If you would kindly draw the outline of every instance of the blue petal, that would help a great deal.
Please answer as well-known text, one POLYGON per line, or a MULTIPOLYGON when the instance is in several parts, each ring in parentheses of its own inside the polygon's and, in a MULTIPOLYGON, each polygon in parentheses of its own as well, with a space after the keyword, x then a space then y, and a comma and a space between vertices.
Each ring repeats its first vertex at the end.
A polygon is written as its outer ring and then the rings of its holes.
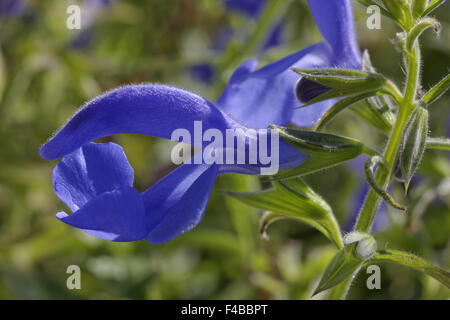
POLYGON ((57 165, 53 172, 53 184, 55 192, 60 199, 67 204, 72 211, 76 211, 92 199, 103 193, 124 186, 132 187, 133 183, 133 170, 128 162, 123 150, 120 146, 113 143, 101 144, 89 143, 64 157, 57 165))
POLYGON ((360 50, 357 43, 351 1, 349 0, 308 0, 312 15, 324 39, 330 44, 333 49, 335 59, 334 63, 340 67, 353 68, 359 69, 361 62, 360 50))
POLYGON ((173 131, 179 128, 183 128, 193 133, 194 121, 202 121, 203 129, 215 128, 222 131, 238 126, 234 121, 229 118, 210 102, 203 98, 187 91, 163 85, 130 85, 109 92, 96 98, 89 102, 77 112, 61 130, 40 149, 41 156, 48 160, 54 160, 71 152, 86 143, 99 138, 119 133, 134 133, 143 134, 170 139, 173 131))
MULTIPOLYGON (((353 214, 350 216, 345 227, 345 231, 348 232, 352 231, 356 222, 367 195, 370 188, 367 182, 361 182, 359 189, 353 199, 353 204, 351 209, 353 214)), ((389 226, 389 221, 387 205, 385 201, 382 201, 374 219, 372 230, 376 232, 385 230, 389 226)))
POLYGON ((85 206, 69 215, 63 212, 57 213, 57 218, 63 222, 73 227, 78 228, 91 235, 105 240, 125 242, 126 241, 135 241, 143 239, 147 233, 145 221, 145 211, 142 196, 134 189, 126 186, 119 189, 104 193, 86 203, 85 206))
POLYGON ((202 218, 216 178, 218 170, 217 165, 195 165, 183 164, 143 193, 144 202, 147 215, 147 225, 150 232, 146 238, 147 241, 154 243, 162 243, 167 242, 183 234, 196 226, 202 218))
POLYGON ((203 64, 198 64, 192 65, 188 67, 188 71, 192 78, 200 82, 205 84, 210 85, 212 84, 214 79, 216 70, 215 69, 213 65, 206 63, 201 63, 203 64))
POLYGON ((218 101, 219 106, 236 119, 248 127, 257 128, 266 128, 269 123, 280 125, 286 125, 293 121, 293 116, 294 108, 299 105, 295 98, 294 91, 295 85, 299 77, 296 73, 291 70, 292 67, 307 68, 326 66, 330 65, 330 48, 325 44, 321 43, 315 45, 268 65, 263 68, 250 73, 250 67, 254 67, 254 61, 248 62, 238 69, 232 77, 227 87, 218 101))
POLYGON ((291 121, 294 124, 300 127, 313 127, 320 120, 327 110, 333 106, 337 101, 335 98, 330 100, 326 100, 301 109, 294 110, 291 121))
POLYGON ((28 0, 4 0, 0 1, 0 17, 17 17, 23 14, 27 7, 27 4, 28 0))
POLYGON ((269 49, 270 48, 280 45, 282 42, 282 36, 284 24, 282 20, 273 25, 266 40, 261 49, 261 51, 264 51, 269 49))
POLYGON ((224 5, 229 9, 235 10, 248 16, 252 18, 256 18, 259 14, 262 8, 266 1, 264 0, 223 0, 224 5))

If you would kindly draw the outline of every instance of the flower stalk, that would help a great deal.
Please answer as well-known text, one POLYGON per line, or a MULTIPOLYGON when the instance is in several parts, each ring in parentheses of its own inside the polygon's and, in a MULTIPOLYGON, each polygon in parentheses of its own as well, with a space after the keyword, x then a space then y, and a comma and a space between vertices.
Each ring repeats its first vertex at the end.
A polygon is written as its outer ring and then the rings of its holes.
MULTIPOLYGON (((411 50, 407 49, 406 44, 404 47, 404 60, 407 65, 407 71, 406 82, 403 96, 398 103, 398 115, 383 155, 385 164, 384 166, 379 166, 376 172, 374 179, 377 184, 385 193, 394 178, 394 172, 399 156, 399 152, 402 139, 404 132, 407 127, 410 118, 417 106, 416 99, 420 85, 420 79, 421 57, 419 42, 417 38, 411 50)), ((365 200, 357 220, 354 231, 370 233, 374 219, 382 200, 377 191, 371 188, 365 200)), ((358 271, 356 271, 352 276, 338 286, 333 289, 330 295, 330 299, 345 299, 354 277, 358 271)))

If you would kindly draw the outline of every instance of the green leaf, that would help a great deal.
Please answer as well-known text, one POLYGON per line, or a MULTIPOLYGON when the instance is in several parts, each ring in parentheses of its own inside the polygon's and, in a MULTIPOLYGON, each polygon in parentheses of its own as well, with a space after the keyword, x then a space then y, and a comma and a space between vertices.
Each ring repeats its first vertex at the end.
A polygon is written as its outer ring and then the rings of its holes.
POLYGON ((433 0, 428 6, 426 10, 423 12, 422 17, 424 17, 428 15, 434 11, 436 9, 447 1, 448 0, 433 0))
POLYGON ((433 103, 439 99, 450 87, 450 74, 449 74, 426 93, 422 99, 427 105, 429 105, 433 103))
POLYGON ((443 284, 448 288, 450 288, 450 273, 448 271, 433 265, 421 258, 410 253, 394 250, 383 250, 375 253, 372 259, 368 260, 367 264, 368 263, 387 262, 392 262, 400 264, 411 268, 424 273, 434 278, 443 284))
POLYGON ((445 150, 450 151, 450 138, 446 138, 442 137, 443 138, 438 138, 434 137, 432 138, 428 137, 426 141, 426 149, 434 149, 445 150))
POLYGON ((349 277, 359 269, 363 263, 364 260, 361 259, 354 254, 354 246, 346 246, 339 250, 328 265, 322 277, 320 282, 313 295, 315 295, 323 291, 331 288, 337 285, 349 277))
POLYGON ((275 131, 294 147, 309 155, 308 159, 296 168, 284 170, 271 177, 270 179, 279 180, 306 175, 334 166, 357 157, 362 154, 376 155, 376 152, 368 148, 358 140, 340 136, 325 133, 301 130, 282 127, 271 125, 270 127, 275 131))
POLYGON ((402 175, 402 178, 405 182, 405 190, 407 191, 409 183, 421 161, 425 150, 428 133, 428 113, 427 109, 421 106, 418 106, 411 117, 409 121, 403 137, 402 147, 400 154, 400 167, 402 175))
POLYGON ((250 206, 274 213, 265 220, 269 223, 280 217, 297 219, 310 225, 322 232, 325 236, 335 243, 339 249, 343 246, 339 227, 330 207, 325 201, 300 179, 293 179, 285 181, 273 181, 273 186, 271 189, 258 192, 247 192, 243 193, 227 191, 226 194, 250 206))

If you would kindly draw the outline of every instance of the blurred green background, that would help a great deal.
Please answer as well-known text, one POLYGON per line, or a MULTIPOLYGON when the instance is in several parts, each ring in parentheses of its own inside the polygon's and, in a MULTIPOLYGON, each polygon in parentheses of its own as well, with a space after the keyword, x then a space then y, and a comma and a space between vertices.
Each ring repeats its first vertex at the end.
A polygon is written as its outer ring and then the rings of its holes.
MULTIPOLYGON (((227 10, 219 0, 119 0, 92 15, 90 25, 79 30, 66 29, 67 6, 81 1, 29 1, 21 15, 0 17, 0 299, 309 299, 335 249, 319 232, 297 222, 279 221, 269 228, 270 242, 259 237, 259 212, 222 196, 219 189, 258 190, 262 185, 258 178, 235 175, 221 176, 217 181, 204 218, 198 227, 170 243, 155 246, 146 242, 114 243, 96 239, 58 221, 54 213, 66 209, 53 192, 50 173, 56 162, 46 162, 38 156, 38 149, 73 113, 80 105, 106 90, 131 82, 156 82, 179 86, 215 100, 235 67, 247 58, 258 57, 263 65, 321 40, 304 0, 293 0, 281 16, 284 21, 282 44, 262 53, 251 48, 243 35, 258 32, 258 21, 249 19, 238 12, 227 10), (205 62, 216 66, 217 73, 210 84, 198 82, 189 72, 190 66, 205 62), (81 267, 82 290, 68 290, 66 268, 75 264, 81 267), (229 45, 223 51, 210 49, 225 28, 236 30, 229 45)), ((405 214, 388 211, 376 236, 380 246, 413 252, 445 268, 450 268, 450 167, 449 152, 427 152, 419 174, 406 199, 399 184, 394 185, 394 195, 412 208, 405 214)), ((450 292, 434 280, 404 267, 382 264, 382 290, 366 289, 367 273, 362 269, 350 292, 349 299, 449 299, 450 292)), ((170 163, 171 142, 140 135, 118 135, 101 141, 113 141, 122 145, 135 171, 135 187, 142 191, 173 169, 170 163)), ((356 165, 342 165, 322 173, 307 177, 306 181, 330 203, 341 225, 347 227, 357 210, 353 200, 361 189, 361 168, 356 165)), ((381 30, 367 30, 365 8, 354 3, 359 42, 362 49, 367 48, 377 69, 400 83, 403 78, 400 55, 390 41, 398 30, 393 23, 383 18, 381 30)), ((450 55, 450 6, 448 2, 436 14, 443 26, 439 40, 430 32, 423 37, 424 85, 425 91, 449 72, 450 55)), ((349 113, 344 111, 329 128, 330 131, 358 138, 380 149, 385 138, 349 113)), ((450 135, 450 98, 448 94, 430 109, 432 136, 450 135)))

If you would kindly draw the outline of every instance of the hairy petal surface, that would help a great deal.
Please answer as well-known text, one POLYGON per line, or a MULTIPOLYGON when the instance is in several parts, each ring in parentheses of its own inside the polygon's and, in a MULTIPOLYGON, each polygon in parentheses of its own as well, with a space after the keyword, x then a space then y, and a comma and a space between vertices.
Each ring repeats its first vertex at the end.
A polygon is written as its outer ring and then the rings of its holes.
MULTIPOLYGON (((218 105, 224 110, 246 126, 254 128, 266 128, 268 124, 285 125, 292 122, 298 125, 305 125, 297 115, 293 122, 294 108, 299 105, 295 98, 294 89, 298 76, 291 68, 303 68, 324 67, 330 65, 330 48, 324 43, 319 43, 268 65, 256 71, 252 72, 256 65, 255 60, 247 61, 235 71, 227 87, 218 101, 218 105)), ((305 113, 305 118, 310 118, 309 112, 316 114, 313 108, 305 113)), ((322 114, 317 114, 318 119, 322 114)))
POLYGON ((86 104, 40 150, 41 156, 48 160, 54 160, 71 152, 86 143, 102 137, 120 133, 135 133, 170 139, 173 131, 179 128, 183 128, 193 133, 194 121, 202 121, 203 129, 215 128, 223 131, 228 128, 232 128, 240 125, 229 118, 208 100, 187 91, 163 85, 143 85, 126 86, 109 92, 94 99, 86 104))
POLYGON ((334 59, 333 63, 342 68, 352 68, 359 69, 361 62, 361 57, 359 48, 357 44, 351 0, 307 0, 313 17, 319 30, 326 41, 332 47, 334 59))

